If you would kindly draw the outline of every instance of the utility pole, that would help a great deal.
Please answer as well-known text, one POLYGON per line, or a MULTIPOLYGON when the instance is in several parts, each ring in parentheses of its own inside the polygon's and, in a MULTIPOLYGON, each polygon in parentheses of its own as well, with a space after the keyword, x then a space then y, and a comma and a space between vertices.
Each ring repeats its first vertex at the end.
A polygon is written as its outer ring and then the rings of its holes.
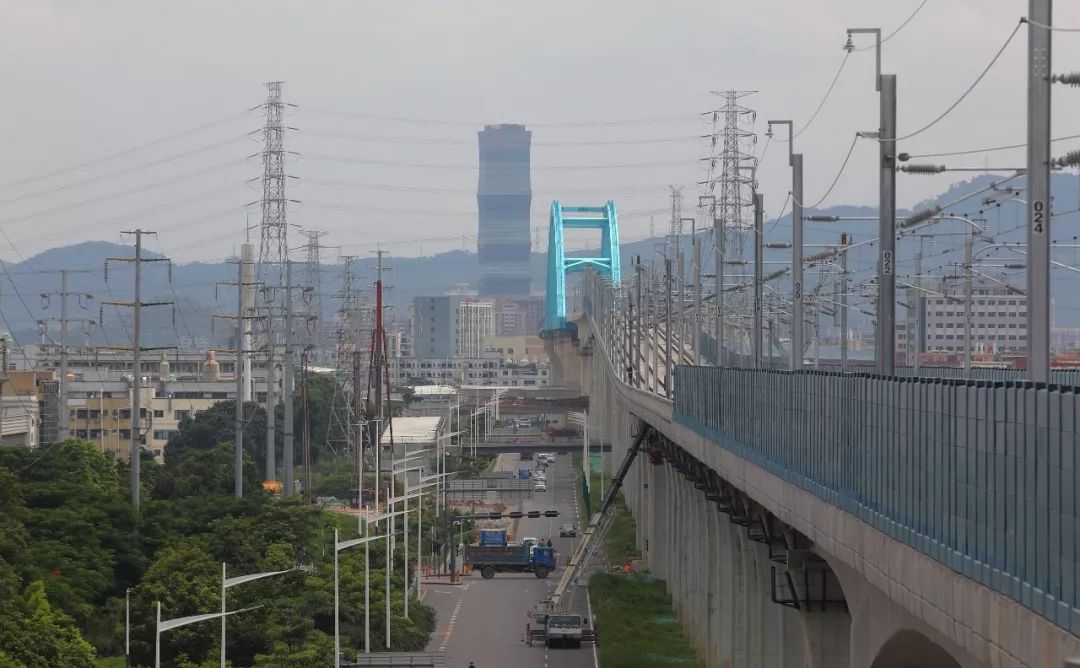
POLYGON ((641 363, 642 355, 642 336, 643 320, 646 310, 642 297, 642 273, 644 268, 641 263, 641 257, 637 256, 634 263, 635 273, 636 311, 632 357, 635 374, 634 380, 635 387, 645 388, 641 363))
MULTIPOLYGON (((920 376, 921 364, 921 354, 923 346, 923 324, 924 320, 923 311, 923 282, 922 278, 925 236, 919 234, 919 249, 915 257, 916 289, 916 296, 914 311, 915 315, 914 320, 915 342, 913 366, 916 378, 920 376)), ((912 339, 912 333, 908 332, 909 343, 912 339)))
POLYGON ((972 359, 972 292, 973 254, 974 230, 965 236, 964 247, 965 256, 964 265, 965 299, 965 311, 964 334, 965 345, 964 360, 964 368, 966 377, 970 379, 972 359))
MULTIPOLYGON (((353 393, 351 397, 352 407, 349 412, 353 425, 351 432, 354 438, 352 445, 355 455, 355 473, 358 483, 357 499, 358 509, 363 509, 363 482, 364 466, 363 455, 364 431, 368 423, 364 419, 363 398, 360 391, 362 375, 362 352, 355 349, 352 353, 352 377, 353 393)), ((377 505, 378 479, 378 470, 376 467, 374 490, 376 494, 376 507, 377 505)))
POLYGON ((755 241, 754 264, 753 315, 753 330, 751 340, 754 364, 755 368, 762 368, 762 313, 763 269, 763 193, 754 193, 754 219, 755 241))
MULTIPOLYGON (((374 397, 374 418, 376 422, 376 431, 373 443, 375 450, 375 484, 377 490, 380 473, 379 462, 381 451, 381 427, 384 419, 388 426, 391 461, 393 461, 394 449, 392 410, 390 403, 390 382, 387 365, 386 344, 386 336, 383 323, 384 308, 383 297, 383 273, 391 270, 382 263, 385 251, 377 249, 377 279, 375 283, 376 300, 375 313, 375 323, 371 337, 370 359, 368 379, 368 409, 374 397)), ((391 474, 391 485, 394 476, 391 474)), ((391 528, 394 523, 391 517, 391 528)))
POLYGON ((236 391, 234 411, 234 495, 238 498, 243 497, 243 455, 245 387, 245 346, 246 342, 245 309, 245 290, 244 281, 246 265, 242 251, 241 259, 238 263, 237 282, 236 347, 235 377, 236 381, 236 391))
POLYGON ((250 243, 243 243, 241 247, 241 253, 240 296, 241 302, 239 314, 243 319, 243 339, 238 346, 243 352, 243 365, 242 374, 244 379, 243 394, 239 396, 243 402, 250 402, 254 399, 252 390, 253 380, 251 353, 253 347, 252 324, 251 320, 255 313, 255 295, 256 279, 254 245, 250 243))
MULTIPOLYGON (((881 32, 879 28, 847 29, 848 39, 845 48, 850 52, 854 50, 852 34, 871 34, 875 36, 876 61, 875 90, 879 93, 880 120, 876 138, 879 144, 879 256, 877 270, 878 283, 876 349, 876 362, 878 374, 893 375, 895 371, 895 267, 896 222, 895 218, 896 152, 896 103, 897 81, 895 74, 881 74, 881 32)), ((863 136, 874 136, 876 133, 862 133, 863 136)))
MULTIPOLYGON (((681 298, 682 258, 681 240, 682 210, 682 189, 671 186, 671 214, 670 229, 667 241, 666 256, 673 257, 677 265, 678 274, 674 279, 681 281, 677 289, 681 298)), ((681 325, 682 319, 680 314, 683 307, 683 303, 680 297, 679 304, 680 313, 673 316, 675 322, 674 326, 678 334, 678 338, 681 344, 682 338, 681 325)), ((665 333, 669 340, 675 335, 669 326, 665 333)))
POLYGON ((655 268, 655 264, 651 264, 650 278, 648 287, 651 304, 652 342, 652 354, 653 362, 651 366, 652 378, 652 390, 655 394, 660 392, 659 378, 660 356, 660 300, 659 275, 655 268))
MULTIPOLYGON (((141 343, 141 309, 145 306, 173 305, 172 301, 146 302, 141 301, 141 267, 144 262, 167 262, 169 269, 169 279, 171 283, 171 261, 167 258, 143 258, 143 236, 157 234, 151 231, 138 229, 121 233, 135 237, 135 257, 110 257, 105 260, 104 273, 106 282, 108 281, 108 262, 125 262, 134 264, 134 299, 130 301, 102 301, 101 306, 110 305, 133 309, 133 340, 131 348, 133 355, 133 369, 130 458, 131 472, 131 482, 130 489, 132 505, 137 511, 140 505, 141 465, 140 457, 142 440, 141 425, 141 353, 145 350, 158 350, 164 347, 142 348, 141 343)), ((103 313, 98 320, 103 320, 103 313)))
MULTIPOLYGON (((70 437, 67 383, 69 354, 67 340, 68 324, 73 321, 68 317, 68 297, 74 295, 78 297, 81 305, 85 308, 85 302, 93 299, 93 295, 86 293, 69 291, 69 274, 84 274, 93 273, 93 270, 75 270, 64 269, 40 272, 60 274, 61 280, 61 285, 59 293, 42 292, 42 299, 47 301, 51 294, 57 294, 61 299, 60 328, 60 367, 57 440, 61 442, 65 441, 70 437)), ((93 320, 80 318, 74 320, 91 326, 97 323, 93 320)), ((44 319, 38 323, 44 325, 44 319)), ((5 364, 3 371, 8 370, 5 364)))
POLYGON ((266 393, 266 481, 270 482, 277 480, 276 465, 276 410, 275 391, 276 377, 274 347, 274 330, 273 326, 274 320, 271 306, 267 312, 268 334, 267 338, 266 393))
POLYGON ((672 335, 671 331, 672 309, 672 268, 670 258, 665 258, 665 363, 664 394, 670 398, 672 389, 671 379, 672 367, 672 335))
POLYGON ((246 243, 237 262, 237 281, 220 282, 216 285, 237 286, 237 310, 235 315, 217 315, 213 317, 235 321, 236 351, 236 369, 235 373, 236 389, 236 396, 234 412, 234 494, 238 498, 243 496, 243 447, 245 426, 243 414, 250 370, 246 346, 250 339, 250 321, 258 317, 250 314, 251 309, 248 305, 254 286, 254 260, 251 252, 252 246, 246 243))
POLYGON ((896 208, 895 197, 896 175, 895 163, 896 149, 896 101, 897 87, 896 74, 880 75, 881 99, 881 115, 879 145, 880 160, 879 231, 880 248, 879 271, 878 330, 881 357, 878 365, 880 374, 889 375, 895 374, 895 319, 896 299, 895 286, 896 208))
POLYGON ((724 256, 725 248, 723 219, 717 216, 717 208, 715 196, 711 201, 711 212, 714 241, 715 283, 714 310, 715 308, 714 329, 716 346, 715 361, 717 365, 723 366, 723 317, 724 295, 724 256))
POLYGON ((694 292, 693 301, 694 305, 693 322, 694 333, 693 341, 694 361, 699 366, 704 364, 704 359, 702 353, 702 282, 701 259, 701 244, 697 237, 696 227, 692 227, 692 255, 694 292))
POLYGON ((677 318, 675 329, 677 336, 674 342, 677 347, 673 364, 683 364, 685 360, 685 341, 686 319, 685 260, 680 239, 676 254, 678 273, 678 286, 677 293, 678 305, 673 315, 677 318))
POLYGON ((1029 0, 1028 23, 1029 52, 1028 57, 1027 145, 1028 230, 1027 293, 1028 379, 1037 382, 1047 382, 1049 378, 1050 359, 1049 342, 1051 320, 1050 305, 1050 166, 1051 96, 1051 30, 1036 25, 1052 26, 1052 0, 1029 0))
POLYGON ((848 325, 848 247, 851 239, 847 233, 841 233, 841 242, 840 264, 841 272, 840 313, 841 345, 841 370, 846 372, 848 368, 848 337, 847 333, 848 325))
POLYGON ((774 120, 768 122, 770 134, 772 125, 785 125, 788 131, 789 165, 792 169, 792 263, 791 267, 792 283, 791 368, 796 371, 803 369, 804 327, 804 279, 803 256, 803 156, 793 152, 793 143, 795 138, 793 121, 789 120, 774 120))
POLYGON ((308 504, 314 502, 310 424, 309 390, 308 385, 308 354, 305 350, 301 355, 301 403, 302 417, 301 421, 302 427, 302 452, 304 472, 303 489, 303 497, 308 504))
MULTIPOLYGON (((803 156, 799 154, 791 154, 790 159, 792 170, 792 226, 793 230, 792 247, 793 304, 792 327, 792 369, 803 370, 804 329, 804 302, 803 231, 803 156)), ((792 137, 788 147, 794 142, 792 137)))
POLYGON ((283 494, 288 497, 294 496, 294 405, 293 334, 294 327, 293 318, 293 305, 292 264, 291 260, 285 259, 285 266, 286 281, 285 288, 286 313, 285 318, 285 341, 283 365, 283 401, 284 405, 283 426, 283 450, 284 468, 283 475, 284 479, 283 494))

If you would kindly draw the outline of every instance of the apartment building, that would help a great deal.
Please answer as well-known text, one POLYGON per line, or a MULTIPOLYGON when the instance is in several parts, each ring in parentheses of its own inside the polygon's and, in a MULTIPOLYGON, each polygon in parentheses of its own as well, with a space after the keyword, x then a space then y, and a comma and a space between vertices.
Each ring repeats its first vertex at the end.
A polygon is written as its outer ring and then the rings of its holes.
POLYGON ((462 301, 457 304, 458 312, 456 320, 456 356, 464 358, 479 358, 484 350, 484 338, 495 335, 494 306, 493 302, 467 301, 462 301))
POLYGON ((488 358, 474 359, 453 358, 440 360, 420 359, 413 358, 401 360, 391 371, 391 379, 394 384, 411 385, 419 381, 439 384, 476 385, 499 387, 538 387, 550 385, 550 366, 546 363, 517 363, 488 358))
MULTIPOLYGON (((1027 297, 988 281, 980 281, 973 285, 971 299, 972 324, 971 331, 971 342, 972 353, 1024 355, 1027 351, 1027 297)), ((965 349, 965 298, 963 286, 954 281, 942 286, 938 295, 927 295, 922 298, 919 307, 922 315, 917 338, 923 342, 922 352, 952 352, 963 353, 965 349)))

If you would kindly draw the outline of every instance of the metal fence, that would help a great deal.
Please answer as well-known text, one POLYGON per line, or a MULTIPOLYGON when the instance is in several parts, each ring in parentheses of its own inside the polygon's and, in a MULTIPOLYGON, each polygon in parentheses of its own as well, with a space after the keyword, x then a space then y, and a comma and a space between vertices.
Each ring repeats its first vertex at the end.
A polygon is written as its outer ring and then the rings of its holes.
POLYGON ((505 478, 483 478, 461 479, 448 481, 445 494, 449 497, 459 500, 478 500, 487 498, 489 492, 505 498, 532 498, 535 482, 531 480, 522 480, 507 477, 505 478))
POLYGON ((675 419, 721 446, 825 500, 923 553, 1015 600, 1075 633, 1080 632, 1080 460, 1077 435, 1080 431, 1080 388, 1029 383, 886 377, 872 375, 680 366, 675 373, 675 419))
MULTIPOLYGON (((1025 380, 1025 370, 1012 368, 987 368, 973 367, 968 373, 961 367, 933 366, 923 365, 917 369, 912 366, 897 366, 893 375, 901 377, 915 377, 953 379, 963 379, 1001 382, 1025 380)), ((1051 369, 1049 382, 1056 385, 1071 386, 1080 385, 1080 369, 1051 369)), ((861 362, 849 362, 847 372, 875 374, 874 363, 861 362)), ((840 364, 823 364, 816 367, 819 371, 840 371, 840 364)))

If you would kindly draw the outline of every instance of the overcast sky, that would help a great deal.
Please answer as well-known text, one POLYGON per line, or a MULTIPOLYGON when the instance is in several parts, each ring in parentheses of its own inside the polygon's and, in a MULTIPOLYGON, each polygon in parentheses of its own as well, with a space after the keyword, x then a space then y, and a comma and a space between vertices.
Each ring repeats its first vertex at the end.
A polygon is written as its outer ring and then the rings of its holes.
MULTIPOLYGON (((161 231, 150 247, 182 260, 222 258, 233 253, 247 223, 258 224, 259 185, 258 134, 261 110, 266 80, 283 79, 289 110, 290 188, 290 223, 329 232, 323 241, 349 254, 365 254, 380 242, 398 256, 475 246, 476 131, 485 123, 523 122, 533 129, 533 224, 542 243, 546 238, 547 208, 554 197, 571 204, 618 203, 624 239, 667 228, 668 184, 683 184, 687 208, 696 205, 709 147, 695 138, 711 130, 698 116, 721 102, 710 90, 758 90, 742 102, 757 111, 758 152, 765 148, 766 118, 791 118, 799 129, 810 117, 842 62, 846 27, 879 27, 887 34, 912 14, 921 0, 588 1, 527 3, 504 0, 427 2, 290 1, 0 0, 0 79, 3 83, 0 178, 0 257, 29 256, 48 247, 90 239, 121 241, 120 231, 138 226, 161 231)), ((1024 0, 931 0, 883 49, 883 70, 899 74, 899 132, 909 133, 933 119, 966 89, 1009 36, 1028 6, 1024 0)), ((1019 32, 988 76, 949 117, 900 148, 915 153, 1019 143, 1025 138, 1026 27, 1019 32)), ((817 201, 833 180, 857 130, 877 129, 873 50, 852 53, 820 114, 795 143, 806 156, 806 201, 817 201)), ((847 169, 824 204, 877 202, 876 144, 859 141, 847 169)), ((764 154, 759 179, 769 215, 777 214, 788 190, 786 146, 773 140, 764 154)), ((905 207, 945 189, 956 178, 900 176, 898 204, 905 207)), ((1056 87, 1054 136, 1080 132, 1074 90, 1056 87)), ((947 159, 952 166, 1013 167, 1024 163, 1023 149, 947 159)), ((1072 71, 1080 61, 1080 35, 1057 32, 1054 71, 1072 71)), ((1055 24, 1080 27, 1080 5, 1058 2, 1055 24)), ((1055 155, 1077 146, 1075 141, 1055 144, 1055 155)), ((303 243, 293 228, 290 246, 303 243)))

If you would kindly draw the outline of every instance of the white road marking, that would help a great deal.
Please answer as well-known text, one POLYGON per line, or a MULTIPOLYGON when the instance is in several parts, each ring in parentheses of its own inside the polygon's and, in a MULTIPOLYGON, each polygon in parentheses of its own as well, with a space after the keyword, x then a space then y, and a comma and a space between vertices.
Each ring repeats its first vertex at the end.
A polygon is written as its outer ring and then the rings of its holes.
POLYGON ((444 633, 442 641, 438 650, 440 652, 445 652, 449 640, 452 635, 462 603, 460 599, 456 604, 454 609, 450 617, 447 628, 444 633))

